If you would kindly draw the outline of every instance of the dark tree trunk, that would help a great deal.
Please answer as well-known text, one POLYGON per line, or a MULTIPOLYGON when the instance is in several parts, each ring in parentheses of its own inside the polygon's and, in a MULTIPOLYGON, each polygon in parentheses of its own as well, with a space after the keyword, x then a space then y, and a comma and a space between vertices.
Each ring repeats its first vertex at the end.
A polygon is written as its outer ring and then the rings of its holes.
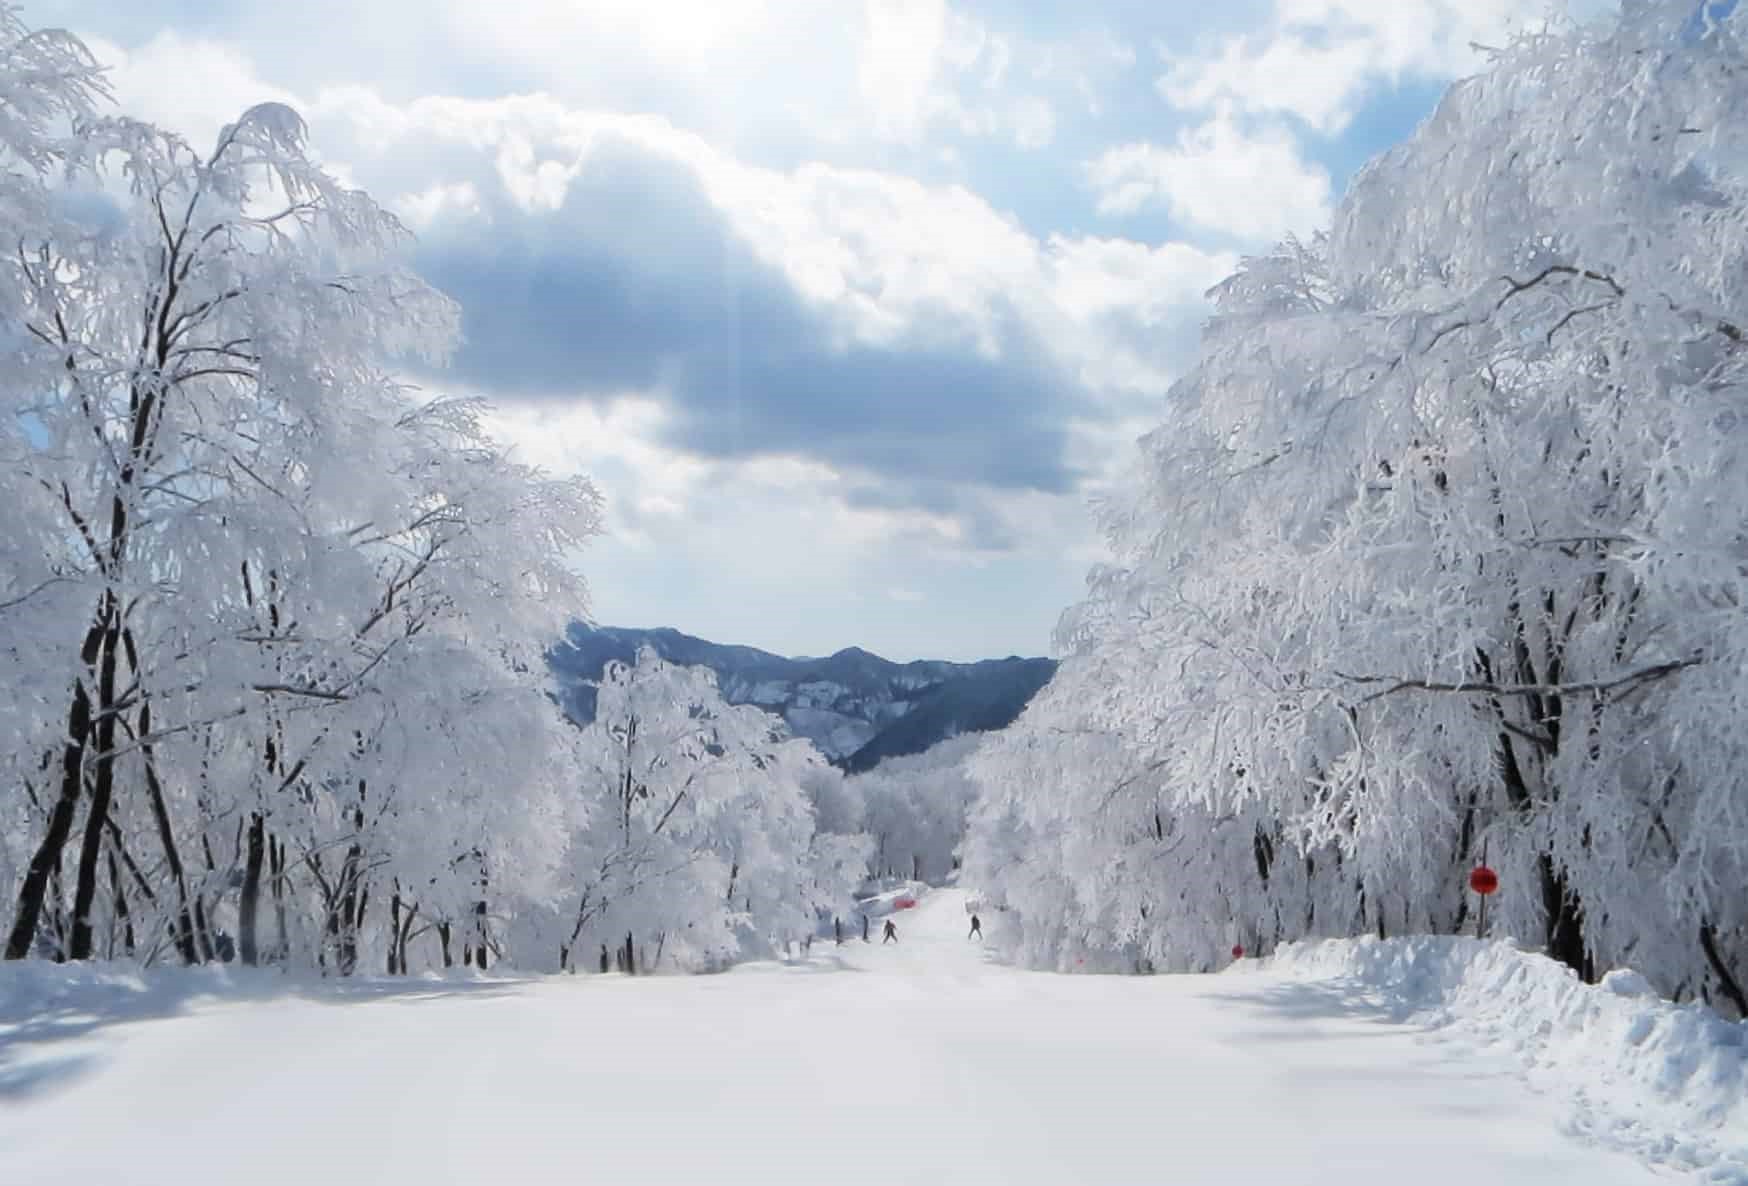
POLYGON ((65 892, 63 871, 58 865, 52 874, 47 905, 48 916, 47 920, 48 928, 53 937, 53 958, 55 963, 65 963, 70 926, 65 903, 65 892))
POLYGON ((276 931, 273 958, 275 962, 282 963, 289 959, 289 938, 285 905, 286 852, 284 844, 270 834, 267 838, 270 894, 274 902, 276 931))
POLYGON ((201 962, 211 962, 216 959, 217 953, 214 945, 212 929, 209 924, 202 894, 197 890, 192 897, 192 911, 194 922, 197 954, 201 962))
MULTIPOLYGON (((365 905, 363 850, 360 840, 365 821, 362 803, 354 807, 352 819, 355 830, 355 838, 348 848, 341 869, 337 888, 338 901, 329 908, 329 931, 335 941, 337 972, 343 976, 350 976, 356 971, 358 955, 358 937, 365 905)), ((359 780, 359 799, 364 798, 365 782, 359 780)))
POLYGON ((96 747, 94 775, 75 881, 70 959, 85 960, 92 956, 93 930, 90 917, 95 901, 99 867, 114 784, 114 755, 117 714, 115 710, 115 683, 119 643, 118 611, 112 605, 109 622, 104 633, 99 666, 97 712, 93 731, 96 747))
POLYGON ((445 969, 453 968, 453 961, 451 945, 451 924, 446 921, 437 925, 437 931, 440 941, 442 962, 445 969))
POLYGON ((1537 857, 1538 871, 1545 913, 1545 938, 1547 953, 1553 958, 1573 969, 1586 984, 1596 981, 1595 964, 1584 942, 1584 912, 1581 902, 1549 855, 1544 853, 1537 857))
POLYGON ((391 974, 408 975, 409 965, 407 950, 419 913, 418 905, 414 900, 403 898, 398 880, 394 884, 391 908, 393 922, 391 933, 390 966, 391 974))
MULTIPOLYGON (((162 785, 158 777, 152 746, 142 745, 148 799, 159 838, 177 895, 177 911, 172 923, 172 938, 184 963, 191 965, 197 962, 194 915, 191 909, 186 874, 175 837, 162 785)), ((152 726, 151 706, 149 701, 141 706, 138 729, 141 737, 149 737, 152 726)), ((130 664, 138 675, 137 656, 129 641, 130 664)))
POLYGON ((1268 885, 1275 854, 1273 842, 1262 828, 1258 827, 1255 832, 1253 842, 1253 854, 1259 877, 1265 890, 1268 885))
MULTIPOLYGON (((115 705, 115 683, 124 611, 111 584, 106 592, 104 606, 98 615, 102 623, 94 736, 97 749, 92 791, 75 884, 71 958, 81 960, 90 958, 92 934, 89 916, 94 900, 103 837, 113 791, 117 713, 115 705)), ((132 392, 130 454, 119 472, 117 487, 111 501, 106 574, 111 583, 117 579, 126 559, 130 517, 123 491, 132 491, 138 465, 147 457, 157 396, 136 386, 132 392)))
POLYGON ((483 971, 487 969, 488 959, 487 904, 484 900, 475 903, 475 952, 477 967, 483 971))
POLYGON ((238 942, 240 959, 244 965, 255 966, 259 962, 258 939, 259 892, 266 847, 265 820, 259 812, 252 812, 246 832, 244 873, 239 895, 238 914, 238 942))
POLYGON ((1729 998, 1741 1017, 1748 1018, 1748 996, 1723 957, 1717 945, 1715 928, 1709 920, 1703 920, 1700 928, 1699 937, 1702 948, 1713 971, 1718 977, 1722 991, 1729 998))
POLYGON ((572 951, 587 920, 587 912, 590 895, 589 891, 585 891, 581 897, 575 923, 572 931, 567 942, 561 945, 561 955, 560 966, 561 970, 567 969, 572 951))
POLYGON ((113 913, 109 957, 113 958, 114 923, 118 921, 122 924, 124 951, 130 956, 135 952, 136 943, 134 930, 113 844, 107 852, 107 862, 113 900, 115 904, 113 913))
POLYGON ((417 903, 408 903, 405 908, 406 912, 398 942, 398 956, 401 975, 405 976, 409 973, 408 948, 418 914, 417 903))
MULTIPOLYGON (((82 678, 74 682, 68 721, 67 740, 63 749, 60 793, 49 814, 48 828, 31 859, 20 889, 4 955, 7 960, 23 959, 31 953, 51 875, 58 871, 82 788, 84 758, 91 727, 91 703, 82 678)), ((80 653, 85 673, 94 671, 109 623, 110 601, 106 598, 84 641, 80 653)))
MULTIPOLYGON (((1588 984, 1595 981, 1594 963, 1585 948, 1583 931, 1584 917, 1582 904, 1548 853, 1540 853, 1537 858, 1537 870, 1544 912, 1544 939, 1548 955, 1571 968, 1588 984)), ((1532 798, 1510 734, 1502 729, 1498 736, 1498 762, 1508 803, 1518 812, 1527 814, 1532 808, 1532 798)), ((1482 656, 1482 670, 1485 677, 1492 680, 1491 666, 1482 656)))

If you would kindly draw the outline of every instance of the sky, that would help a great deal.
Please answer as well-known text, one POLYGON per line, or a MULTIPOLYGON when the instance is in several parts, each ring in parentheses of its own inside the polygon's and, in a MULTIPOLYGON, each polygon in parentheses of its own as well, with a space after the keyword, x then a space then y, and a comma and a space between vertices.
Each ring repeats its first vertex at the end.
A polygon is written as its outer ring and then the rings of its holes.
POLYGON ((426 389, 489 397, 500 437, 551 472, 588 474, 607 496, 609 532, 576 558, 591 587, 590 618, 611 625, 667 627, 789 654, 826 654, 854 644, 900 660, 1049 653, 1054 625, 1104 551, 1089 505, 1116 478, 1194 354, 1207 291, 1246 253, 1326 224, 1347 180, 1370 156, 1404 136, 1534 6, 1511 0, 495 0, 24 0, 26 21, 76 31, 108 65, 119 106, 205 144, 253 102, 287 101, 307 118, 316 154, 416 231, 415 265, 462 305, 465 343, 447 371, 416 377, 426 389))

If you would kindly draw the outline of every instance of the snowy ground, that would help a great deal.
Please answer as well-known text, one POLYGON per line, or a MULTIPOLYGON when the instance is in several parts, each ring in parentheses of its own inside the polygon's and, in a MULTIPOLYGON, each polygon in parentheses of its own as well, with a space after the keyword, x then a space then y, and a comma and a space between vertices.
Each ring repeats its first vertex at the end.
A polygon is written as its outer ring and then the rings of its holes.
POLYGON ((811 961, 753 966, 717 977, 368 984, 292 997, 262 995, 267 982, 232 984, 224 1001, 189 995, 212 978, 168 978, 142 993, 73 984, 58 1005, 42 999, 55 969, 0 982, 0 1182, 11 1183, 463 1183, 930 1183, 1362 1186, 1739 1181, 1727 1167, 1683 1177, 1570 1135, 1570 1101, 1526 1085, 1512 1050, 1393 1021, 1359 985, 1283 969, 1212 977, 1090 977, 1023 973, 992 964, 965 937, 964 895, 940 890, 897 917, 898 945, 816 945, 811 961))

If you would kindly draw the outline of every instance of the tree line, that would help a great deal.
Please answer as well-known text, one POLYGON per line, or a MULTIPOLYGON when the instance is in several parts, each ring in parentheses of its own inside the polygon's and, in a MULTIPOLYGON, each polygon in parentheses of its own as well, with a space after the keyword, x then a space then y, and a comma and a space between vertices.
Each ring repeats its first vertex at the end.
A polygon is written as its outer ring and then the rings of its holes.
POLYGON ((1549 24, 1497 52, 1483 73, 1455 84, 1410 139, 1373 160, 1353 181, 1328 232, 1249 258, 1216 289, 1197 364, 1171 391, 1122 491, 1099 512, 1114 555, 1059 628, 1067 661, 1026 715, 972 759, 982 790, 965 850, 970 875, 1015 912, 1023 957, 1051 966, 1213 968, 1236 943, 1254 952, 1300 937, 1474 932, 1478 920, 1466 873, 1484 859, 1501 877, 1487 930, 1537 945, 1587 979, 1629 963, 1671 994, 1748 1015, 1748 345, 1745 18, 1738 7, 1655 0, 1593 25, 1549 24))

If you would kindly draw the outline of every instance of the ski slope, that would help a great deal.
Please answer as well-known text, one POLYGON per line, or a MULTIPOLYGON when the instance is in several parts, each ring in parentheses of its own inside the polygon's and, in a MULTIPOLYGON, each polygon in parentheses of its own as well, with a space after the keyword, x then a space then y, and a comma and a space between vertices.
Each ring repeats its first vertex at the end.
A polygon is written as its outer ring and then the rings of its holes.
POLYGON ((897 916, 899 943, 823 943, 809 960, 748 966, 722 976, 401 982, 267 996, 267 981, 243 982, 224 998, 164 999, 150 991, 113 1006, 44 1008, 25 1020, 1 992, 0 1183, 149 1184, 465 1183, 974 1184, 1158 1183, 1311 1186, 1474 1186, 1475 1182, 1635 1186, 1681 1179, 1563 1134, 1556 1100, 1529 1090, 1501 1056, 1430 1038, 1326 987, 1262 975, 1142 978, 1045 975, 1003 968, 968 940, 964 893, 945 889, 897 916))

